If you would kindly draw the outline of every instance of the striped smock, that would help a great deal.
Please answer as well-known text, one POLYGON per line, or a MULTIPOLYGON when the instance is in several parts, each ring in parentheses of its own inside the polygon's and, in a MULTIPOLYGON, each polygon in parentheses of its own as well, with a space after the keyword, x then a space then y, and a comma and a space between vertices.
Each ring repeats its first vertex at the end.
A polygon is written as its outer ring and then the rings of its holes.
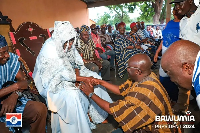
MULTIPOLYGON (((20 62, 18 60, 19 56, 16 55, 12 53, 9 53, 10 57, 6 64, 2 65, 0 65, 0 89, 2 88, 3 84, 7 82, 8 81, 14 81, 15 83, 15 78, 20 68, 20 62)), ((23 97, 21 97, 21 98, 17 100, 21 101, 21 105, 17 106, 15 109, 17 113, 23 113, 26 103, 30 100, 23 97)), ((5 122, 5 116, 1 116, 0 118, 0 122, 5 122)), ((9 128, 9 130, 14 132, 13 128, 9 128)))
POLYGON ((154 73, 152 72, 150 75, 145 78, 140 82, 133 82, 129 79, 123 84, 119 87, 121 95, 125 98, 109 105, 110 109, 110 110, 113 116, 122 128, 125 133, 140 132, 171 132, 169 128, 165 128, 165 130, 161 128, 155 128, 155 116, 160 115, 168 115, 169 112, 172 116, 172 112, 171 107, 170 105, 168 95, 166 91, 161 84, 154 73))

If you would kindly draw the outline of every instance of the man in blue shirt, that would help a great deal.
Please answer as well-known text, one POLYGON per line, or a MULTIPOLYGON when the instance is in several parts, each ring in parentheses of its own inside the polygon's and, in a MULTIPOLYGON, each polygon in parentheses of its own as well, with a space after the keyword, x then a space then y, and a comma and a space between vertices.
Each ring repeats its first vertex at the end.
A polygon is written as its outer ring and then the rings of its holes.
POLYGON ((28 83, 21 69, 20 68, 20 63, 18 60, 18 56, 12 53, 8 52, 8 48, 7 43, 5 39, 1 34, 0 37, 0 102, 1 106, 0 111, 0 128, 1 132, 6 133, 10 131, 15 132, 13 128, 9 127, 9 128, 5 127, 5 122, 6 118, 5 117, 6 113, 11 113, 13 112, 22 113, 22 118, 23 126, 26 126, 26 124, 30 125, 30 133, 45 133, 46 120, 47 112, 46 106, 42 103, 34 101, 32 101, 24 96, 21 92, 26 89, 28 88, 28 83), (4 86, 4 85, 9 82, 14 84, 4 86))

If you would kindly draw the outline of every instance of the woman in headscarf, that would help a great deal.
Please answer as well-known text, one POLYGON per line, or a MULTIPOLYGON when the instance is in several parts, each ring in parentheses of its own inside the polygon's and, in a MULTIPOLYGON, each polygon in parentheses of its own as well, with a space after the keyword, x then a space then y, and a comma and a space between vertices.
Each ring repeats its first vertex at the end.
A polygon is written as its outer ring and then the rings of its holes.
POLYGON ((137 47, 134 42, 128 34, 127 36, 125 32, 126 26, 127 25, 123 22, 122 22, 118 24, 118 28, 119 34, 118 33, 116 37, 115 38, 115 42, 114 40, 115 47, 116 59, 118 66, 118 74, 120 78, 123 78, 125 79, 128 78, 123 76, 127 73, 127 65, 129 58, 138 53, 141 53, 139 49, 135 48, 137 47))
MULTIPOLYGON (((89 70, 85 67, 82 59, 75 47, 76 38, 77 34, 70 22, 66 21, 56 21, 54 27, 54 31, 51 38, 48 39, 43 46, 37 58, 33 74, 33 78, 37 88, 39 92, 46 100, 48 108, 51 112, 51 122, 52 132, 55 133, 61 132, 64 133, 91 133, 91 129, 94 129, 95 127, 94 123, 100 123, 104 121, 108 115, 105 111, 104 111, 98 106, 89 98, 82 93, 78 87, 78 82, 83 81, 89 80, 91 75, 96 78, 102 78, 98 74, 89 70), (93 122, 92 124, 89 119, 88 114, 89 114, 93 122)), ((105 89, 97 85, 95 89, 95 93, 107 101, 112 101, 109 96, 105 89)))

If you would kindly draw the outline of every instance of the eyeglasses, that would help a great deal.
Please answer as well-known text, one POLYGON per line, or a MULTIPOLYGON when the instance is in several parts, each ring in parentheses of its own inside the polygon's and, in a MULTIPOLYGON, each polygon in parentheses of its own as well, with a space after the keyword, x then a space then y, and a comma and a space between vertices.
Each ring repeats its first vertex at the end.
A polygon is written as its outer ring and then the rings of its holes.
POLYGON ((136 69, 142 72, 138 67, 133 67, 126 65, 127 68, 131 68, 136 69))

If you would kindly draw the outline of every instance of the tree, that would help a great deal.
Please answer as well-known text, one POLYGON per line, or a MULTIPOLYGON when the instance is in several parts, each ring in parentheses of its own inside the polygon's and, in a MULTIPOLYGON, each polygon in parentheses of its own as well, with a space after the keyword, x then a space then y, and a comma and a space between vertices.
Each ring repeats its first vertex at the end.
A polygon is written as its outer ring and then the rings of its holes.
POLYGON ((155 24, 159 24, 159 20, 160 18, 161 12, 163 5, 163 0, 154 0, 156 1, 152 1, 152 6, 154 9, 155 15, 154 13, 153 20, 154 25, 155 24))
POLYGON ((140 15, 139 20, 144 20, 149 21, 147 22, 153 21, 154 24, 159 24, 159 20, 162 21, 165 19, 166 15, 166 0, 148 0, 150 1, 141 2, 137 2, 136 6, 137 5, 140 8, 141 12, 141 17, 140 15))
POLYGON ((115 14, 115 18, 116 17, 120 20, 117 22, 123 21, 127 21, 128 18, 130 21, 130 16, 129 18, 128 13, 133 13, 133 11, 134 11, 136 7, 136 3, 131 2, 133 3, 128 3, 117 5, 115 5, 107 6, 110 11, 115 14))
POLYGON ((107 24, 109 23, 109 19, 111 18, 110 14, 109 14, 105 12, 104 11, 104 15, 99 17, 97 21, 97 23, 98 25, 107 24))

